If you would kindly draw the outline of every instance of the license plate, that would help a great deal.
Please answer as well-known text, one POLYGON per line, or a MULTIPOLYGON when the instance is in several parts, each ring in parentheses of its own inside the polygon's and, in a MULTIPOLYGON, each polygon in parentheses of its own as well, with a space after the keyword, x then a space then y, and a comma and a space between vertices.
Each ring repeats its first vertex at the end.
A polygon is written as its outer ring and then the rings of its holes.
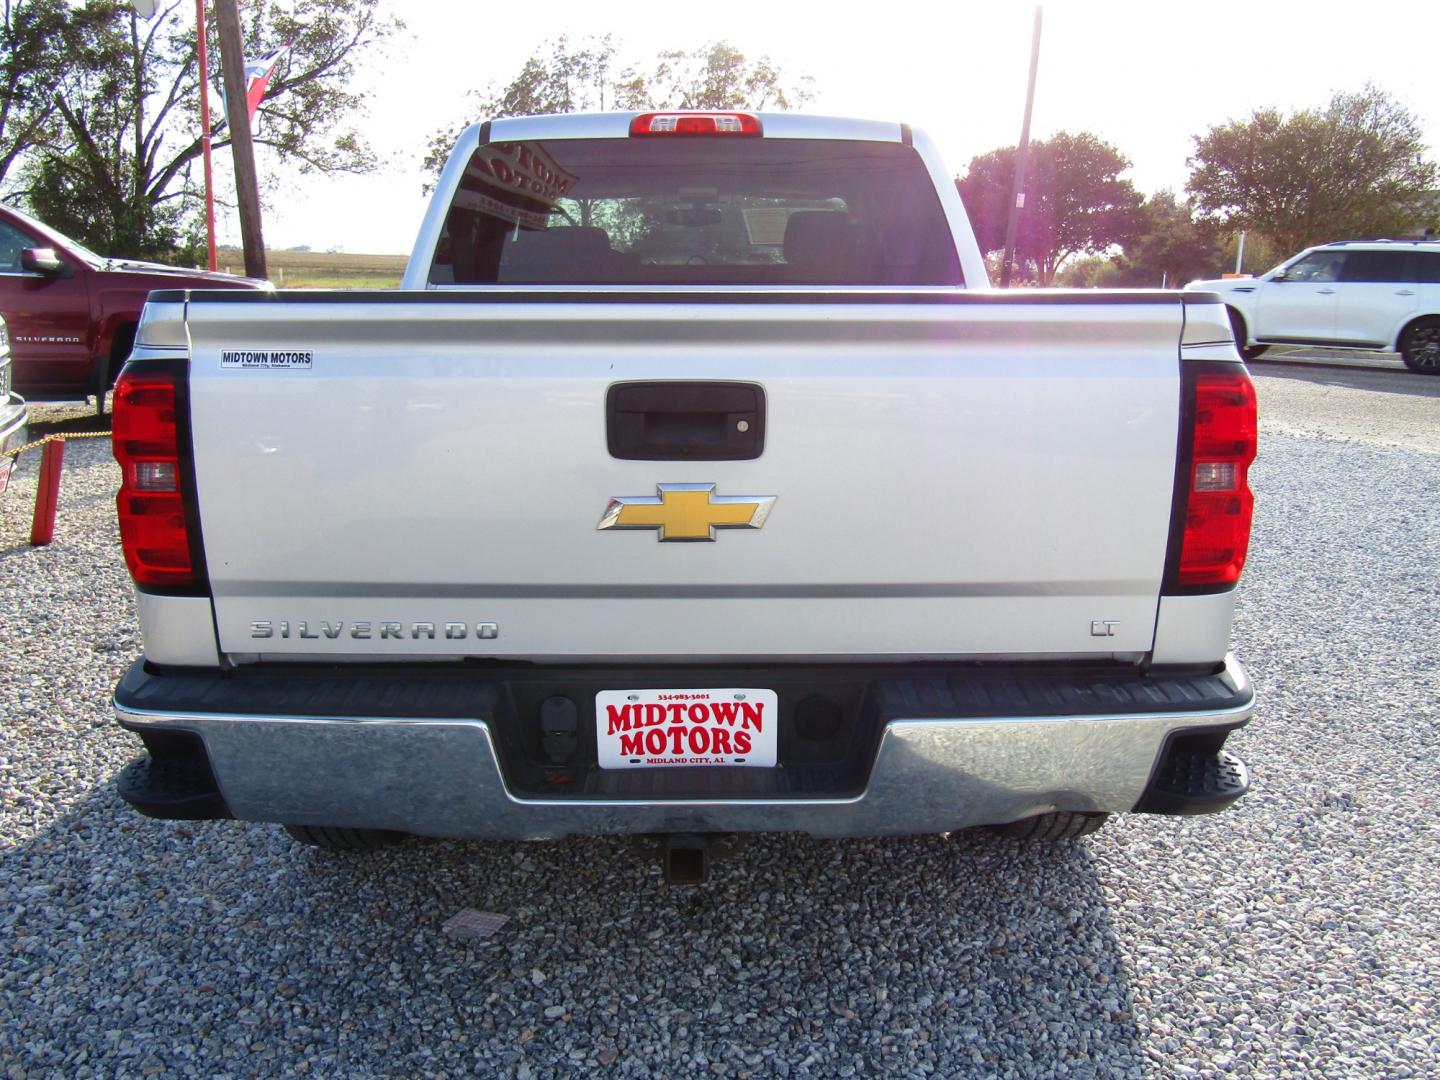
POLYGON ((755 688, 716 688, 708 689, 649 689, 600 691, 596 696, 598 764, 607 769, 691 766, 775 767, 777 760, 778 699, 775 691, 755 688))

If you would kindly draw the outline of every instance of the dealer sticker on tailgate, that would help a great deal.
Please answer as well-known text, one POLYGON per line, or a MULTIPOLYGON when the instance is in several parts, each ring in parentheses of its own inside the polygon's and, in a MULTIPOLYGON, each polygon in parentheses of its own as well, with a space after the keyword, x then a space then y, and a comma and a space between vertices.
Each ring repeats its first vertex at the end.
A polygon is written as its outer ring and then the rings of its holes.
POLYGON ((655 689, 602 691, 596 694, 597 745, 599 767, 610 769, 676 766, 737 765, 747 767, 774 767, 777 762, 777 695, 773 690, 749 688, 716 688, 712 689, 655 689))

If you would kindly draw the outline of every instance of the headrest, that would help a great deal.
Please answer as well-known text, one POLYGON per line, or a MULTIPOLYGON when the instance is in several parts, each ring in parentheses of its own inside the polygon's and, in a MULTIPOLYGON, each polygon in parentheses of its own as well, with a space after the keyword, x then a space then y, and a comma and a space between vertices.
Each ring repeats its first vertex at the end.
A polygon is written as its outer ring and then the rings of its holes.
POLYGON ((603 228, 591 226, 563 226, 536 230, 521 230, 514 243, 518 249, 534 251, 545 250, 547 257, 553 257, 557 254, 572 258, 599 258, 613 254, 608 233, 603 228))
POLYGON ((833 267, 836 274, 841 272, 840 264, 854 258, 857 233, 856 227, 848 221, 846 215, 839 211, 798 211, 791 214, 787 221, 783 245, 784 256, 787 263, 811 269, 833 267))

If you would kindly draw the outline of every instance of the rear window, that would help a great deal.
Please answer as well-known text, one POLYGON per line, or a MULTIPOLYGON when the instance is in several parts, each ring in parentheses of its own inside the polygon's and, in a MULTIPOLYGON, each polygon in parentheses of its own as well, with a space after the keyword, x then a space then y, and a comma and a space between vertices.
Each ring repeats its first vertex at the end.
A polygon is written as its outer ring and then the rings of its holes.
POLYGON ((751 138, 653 137, 487 144, 475 151, 452 203, 429 278, 436 285, 545 284, 604 285, 960 285, 962 278, 950 231, 930 177, 914 148, 897 143, 751 138))
POLYGON ((1385 283, 1406 282, 1414 280, 1414 272, 1412 268, 1412 254, 1408 251, 1355 250, 1348 253, 1340 281, 1356 283, 1385 283))

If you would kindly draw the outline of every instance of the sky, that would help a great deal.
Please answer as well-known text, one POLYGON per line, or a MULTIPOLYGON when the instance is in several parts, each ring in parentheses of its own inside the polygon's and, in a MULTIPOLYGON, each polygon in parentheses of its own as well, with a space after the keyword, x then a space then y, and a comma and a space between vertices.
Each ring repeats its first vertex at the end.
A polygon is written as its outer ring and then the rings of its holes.
MULTIPOLYGON (((358 125, 382 159, 380 171, 363 177, 293 176, 263 155, 258 165, 276 184, 264 222, 266 246, 408 254, 426 206, 419 163, 430 134, 467 116, 466 91, 508 82, 542 44, 564 31, 573 39, 610 32, 623 59, 646 66, 656 53, 725 40, 752 58, 767 57, 790 77, 814 77, 808 112, 908 122, 931 133, 952 173, 961 173, 973 156, 1019 140, 1035 4, 1016 0, 799 4, 737 0, 708 4, 547 1, 544 5, 455 3, 450 0, 389 0, 408 28, 369 58, 359 85, 371 95, 358 125)), ((1116 147, 1133 163, 1126 176, 1143 192, 1184 188, 1195 134, 1268 105, 1287 111, 1323 105, 1337 91, 1355 91, 1374 81, 1419 117, 1434 157, 1440 160, 1440 2, 1301 3, 1255 0, 1245 4, 1052 0, 1045 5, 1032 137, 1089 129, 1116 147)), ((239 223, 232 210, 217 222, 221 243, 239 243, 239 223)))

